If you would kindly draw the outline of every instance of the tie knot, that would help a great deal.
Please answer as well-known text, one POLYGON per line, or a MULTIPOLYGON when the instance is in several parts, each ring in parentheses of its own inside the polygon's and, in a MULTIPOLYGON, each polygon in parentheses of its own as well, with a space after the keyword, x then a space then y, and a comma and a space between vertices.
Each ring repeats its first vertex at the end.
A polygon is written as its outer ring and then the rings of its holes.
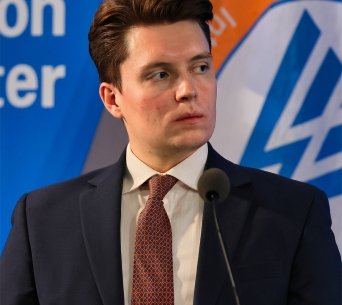
POLYGON ((149 195, 151 198, 155 198, 159 200, 162 200, 169 191, 176 183, 178 179, 172 176, 168 175, 155 175, 149 179, 149 189, 150 187, 149 195))

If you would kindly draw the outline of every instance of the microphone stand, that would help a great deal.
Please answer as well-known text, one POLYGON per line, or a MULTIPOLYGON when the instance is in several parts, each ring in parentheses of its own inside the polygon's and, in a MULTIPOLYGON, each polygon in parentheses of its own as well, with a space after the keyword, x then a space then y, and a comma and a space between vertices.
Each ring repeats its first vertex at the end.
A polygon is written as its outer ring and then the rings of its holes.
POLYGON ((231 285, 233 292, 236 305, 240 305, 240 302, 235 282, 231 268, 228 258, 219 226, 216 211, 216 204, 218 201, 218 194, 215 192, 210 192, 206 195, 209 201, 212 205, 213 212, 215 224, 219 240, 224 258, 229 277, 230 279, 231 285))

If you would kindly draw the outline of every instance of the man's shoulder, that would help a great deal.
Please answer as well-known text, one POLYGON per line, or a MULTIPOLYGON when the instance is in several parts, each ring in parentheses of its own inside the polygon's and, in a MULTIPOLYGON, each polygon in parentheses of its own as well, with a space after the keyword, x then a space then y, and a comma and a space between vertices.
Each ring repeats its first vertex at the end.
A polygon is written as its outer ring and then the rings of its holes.
POLYGON ((249 190, 253 193, 254 200, 260 204, 271 208, 286 207, 290 209, 292 207, 296 209, 302 207, 302 208, 309 207, 313 200, 317 199, 322 200, 327 202, 324 192, 315 186, 308 183, 296 180, 263 170, 246 166, 236 164, 226 159, 217 153, 216 158, 220 162, 221 166, 230 178, 232 185, 242 189, 243 188, 249 186, 249 190))
POLYGON ((37 206, 46 206, 57 203, 61 205, 64 203, 69 203, 77 201, 80 195, 92 189, 96 183, 94 182, 101 182, 101 180, 104 180, 115 171, 115 164, 103 168, 97 169, 74 178, 47 186, 38 189, 30 192, 24 195, 26 202, 30 208, 37 206))
POLYGON ((276 190, 282 190, 286 191, 291 190, 295 192, 306 193, 316 192, 318 189, 317 187, 306 182, 301 181, 297 180, 264 170, 256 168, 248 167, 246 166, 236 165, 248 175, 251 179, 255 185, 263 190, 271 191, 275 189, 276 190))
POLYGON ((295 180, 262 170, 230 163, 230 168, 235 171, 239 172, 240 175, 245 177, 245 184, 241 184, 232 189, 232 196, 240 197, 240 199, 246 199, 250 201, 255 209, 267 215, 279 215, 270 219, 274 220, 286 219, 292 223, 303 224, 311 210, 318 211, 329 225, 330 221, 329 203, 326 195, 322 190, 311 184, 295 180))

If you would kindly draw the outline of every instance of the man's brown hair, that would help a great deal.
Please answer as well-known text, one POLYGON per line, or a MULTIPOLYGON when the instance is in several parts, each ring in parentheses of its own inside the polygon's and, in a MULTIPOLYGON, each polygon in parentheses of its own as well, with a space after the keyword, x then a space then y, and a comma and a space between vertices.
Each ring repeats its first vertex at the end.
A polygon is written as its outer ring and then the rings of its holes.
POLYGON ((112 83, 121 90, 121 84, 120 65, 128 57, 128 52, 126 42, 126 34, 132 26, 174 23, 179 21, 192 20, 198 23, 205 35, 211 50, 210 30, 208 23, 213 17, 211 0, 104 0, 98 9, 95 15, 88 35, 89 43, 89 52, 97 68, 99 75, 101 81, 112 83))

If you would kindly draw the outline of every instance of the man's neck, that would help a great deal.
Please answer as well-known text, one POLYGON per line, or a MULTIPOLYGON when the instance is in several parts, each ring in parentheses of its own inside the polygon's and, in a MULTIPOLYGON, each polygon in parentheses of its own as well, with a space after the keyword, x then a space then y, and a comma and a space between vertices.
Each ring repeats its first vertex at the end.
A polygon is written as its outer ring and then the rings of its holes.
POLYGON ((163 173, 164 173, 183 161, 195 152, 197 149, 190 150, 182 153, 175 153, 177 152, 164 154, 159 153, 157 154, 149 152, 144 154, 142 154, 138 152, 131 146, 131 150, 134 155, 140 160, 148 166, 158 172, 163 173))

